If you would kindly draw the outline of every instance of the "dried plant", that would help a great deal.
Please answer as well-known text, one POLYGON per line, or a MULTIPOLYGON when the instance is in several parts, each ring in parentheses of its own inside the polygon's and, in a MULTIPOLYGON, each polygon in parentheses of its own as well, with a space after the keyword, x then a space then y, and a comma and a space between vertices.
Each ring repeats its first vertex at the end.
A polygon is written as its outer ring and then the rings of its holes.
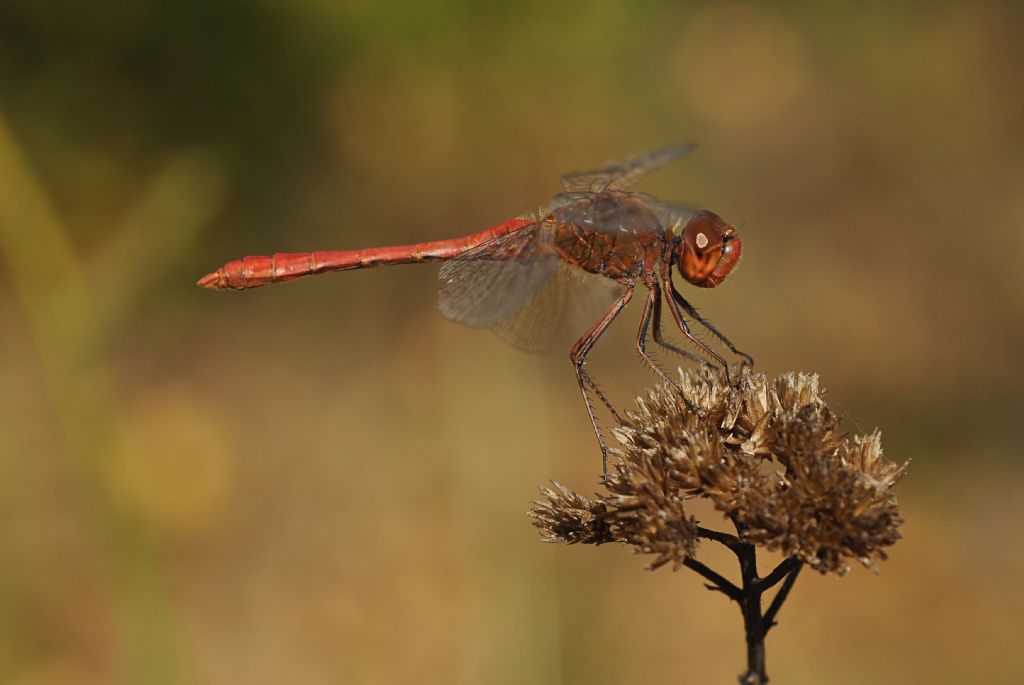
POLYGON ((826 405, 816 374, 789 373, 769 382, 765 376, 747 372, 733 388, 710 370, 682 372, 680 388, 658 387, 637 400, 638 410, 626 413, 613 431, 620 445, 604 485, 608 492, 590 499, 555 482, 552 488, 541 488, 545 500, 535 502, 530 514, 546 541, 572 544, 618 542, 632 545, 637 552, 652 555, 651 570, 670 563, 674 569, 686 566, 709 580, 708 588, 720 592, 739 604, 744 618, 748 663, 741 684, 766 683, 764 641, 803 564, 823 573, 846 574, 853 559, 876 571, 875 561, 886 559, 885 549, 899 539, 900 514, 891 488, 905 473, 907 464, 897 465, 883 459, 879 432, 855 437, 841 432, 837 415, 826 405), (722 544, 738 556, 742 581, 737 585, 696 559, 698 543, 702 538, 722 544), (686 501, 698 497, 708 498, 736 530, 735 534, 702 527, 687 511, 686 501), (758 575, 755 552, 758 547, 783 553, 785 560, 763 578, 758 575), (782 583, 766 610, 762 611, 762 594, 782 583))

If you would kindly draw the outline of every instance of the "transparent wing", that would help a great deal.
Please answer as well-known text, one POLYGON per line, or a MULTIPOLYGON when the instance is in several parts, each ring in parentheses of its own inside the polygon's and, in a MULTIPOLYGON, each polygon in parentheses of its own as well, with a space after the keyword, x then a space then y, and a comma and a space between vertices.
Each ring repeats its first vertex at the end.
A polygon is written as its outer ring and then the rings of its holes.
POLYGON ((606 190, 623 190, 629 188, 645 176, 661 167, 690 153, 696 148, 695 144, 690 143, 659 149, 634 158, 624 163, 615 163, 595 171, 577 172, 564 175, 561 179, 564 189, 568 192, 580 191, 587 192, 600 192, 606 190))
POLYGON ((693 151, 696 146, 692 143, 659 149, 635 158, 626 163, 624 171, 609 182, 607 189, 622 190, 629 188, 645 176, 671 162, 681 158, 693 151))
POLYGON ((555 273, 559 258, 546 248, 540 226, 536 224, 481 244, 442 264, 439 274, 440 284, 438 308, 442 315, 451 320, 472 327, 493 327, 508 319, 525 305, 539 288, 555 273))
POLYGON ((561 176, 561 182, 565 191, 570 192, 596 192, 606 187, 610 180, 616 176, 617 172, 613 170, 616 167, 605 167, 605 169, 591 172, 575 172, 561 176))
POLYGON ((438 307, 444 317, 468 326, 492 328, 503 340, 528 351, 568 351, 573 343, 608 310, 611 305, 624 291, 624 287, 607 277, 591 274, 564 262, 551 250, 542 226, 537 224, 482 244, 443 264, 438 275, 441 282, 438 307))
POLYGON ((624 286, 606 277, 592 274, 558 260, 555 271, 514 314, 493 328, 498 336, 516 347, 533 352, 568 352, 571 347, 611 306, 624 293, 624 286))

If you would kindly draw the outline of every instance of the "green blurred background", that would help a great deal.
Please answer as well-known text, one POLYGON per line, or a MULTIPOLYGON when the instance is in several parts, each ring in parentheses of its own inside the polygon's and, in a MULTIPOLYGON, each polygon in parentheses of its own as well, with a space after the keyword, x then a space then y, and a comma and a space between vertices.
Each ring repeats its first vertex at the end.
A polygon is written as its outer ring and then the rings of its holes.
MULTIPOLYGON (((742 227, 745 260, 722 287, 695 295, 695 302, 768 372, 816 370, 854 431, 881 427, 888 457, 915 462, 900 492, 906 535, 877 577, 859 568, 843 579, 803 574, 768 641, 768 671, 778 683, 1024 682, 1024 655, 1014 646, 1024 629, 1024 496, 1019 428, 1024 324, 1024 11, 1012 2, 772 4, 549 3, 111 0, 101 3, 3 0, 0 17, 0 683, 619 683, 732 682, 743 666, 739 612, 686 571, 649 573, 625 549, 542 546, 523 513, 546 478, 596 490, 597 454, 568 360, 522 355, 490 334, 449 324, 434 311, 435 266, 344 273, 241 294, 204 292, 192 284, 204 273, 242 255, 401 243, 473 232, 547 202, 561 174, 676 141, 697 141, 699 153, 645 181, 642 188, 669 199, 701 203, 742 227)), ((639 307, 633 306, 594 353, 590 368, 620 405, 654 381, 630 349, 639 307)), ((706 545, 701 558, 734 572, 730 561, 706 545)))

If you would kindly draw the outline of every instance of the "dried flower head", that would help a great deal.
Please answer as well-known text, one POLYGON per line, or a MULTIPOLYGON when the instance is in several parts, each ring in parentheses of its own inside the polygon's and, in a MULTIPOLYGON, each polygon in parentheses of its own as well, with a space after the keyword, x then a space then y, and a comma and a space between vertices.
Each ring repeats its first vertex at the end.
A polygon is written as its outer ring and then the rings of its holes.
POLYGON ((530 514, 548 542, 599 544, 614 541, 632 545, 641 553, 654 555, 653 569, 671 561, 676 568, 694 557, 699 538, 720 539, 724 534, 701 528, 686 510, 685 501, 695 497, 706 497, 737 528, 734 540, 778 551, 821 572, 845 573, 852 558, 873 569, 875 560, 886 559, 885 548, 899 540, 900 516, 892 489, 907 467, 883 460, 879 432, 854 437, 840 431, 838 416, 826 405, 816 374, 788 373, 770 382, 762 374, 745 373, 735 389, 709 369, 681 372, 681 392, 667 385, 650 391, 613 431, 620 445, 605 485, 607 492, 591 500, 556 483, 553 488, 542 488, 543 501, 535 502, 530 514))

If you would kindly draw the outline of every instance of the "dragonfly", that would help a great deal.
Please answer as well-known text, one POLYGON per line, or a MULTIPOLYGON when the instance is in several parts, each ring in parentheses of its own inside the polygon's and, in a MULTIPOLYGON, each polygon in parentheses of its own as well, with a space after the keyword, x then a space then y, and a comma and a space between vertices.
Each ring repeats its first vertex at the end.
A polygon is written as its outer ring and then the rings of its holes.
POLYGON ((493 329, 502 339, 527 350, 567 349, 601 453, 603 471, 607 476, 607 445, 598 424, 594 396, 621 422, 621 416, 585 368, 588 354, 633 297, 638 283, 647 290, 634 348, 646 364, 665 382, 683 391, 648 351, 648 332, 660 348, 731 375, 726 359, 691 331, 691 323, 698 324, 749 367, 754 359, 739 350, 686 300, 672 281, 673 266, 688 284, 707 289, 721 284, 739 262, 743 244, 735 228, 709 210, 664 201, 630 188, 648 174, 694 151, 694 144, 666 147, 594 171, 569 173, 561 178, 563 189, 546 207, 467 236, 412 244, 343 251, 319 251, 253 256, 231 261, 200 279, 197 285, 212 289, 247 289, 323 273, 409 263, 441 262, 438 308, 444 317, 470 327, 493 329), (662 326, 663 303, 676 327, 692 346, 692 353, 666 339, 662 326))

